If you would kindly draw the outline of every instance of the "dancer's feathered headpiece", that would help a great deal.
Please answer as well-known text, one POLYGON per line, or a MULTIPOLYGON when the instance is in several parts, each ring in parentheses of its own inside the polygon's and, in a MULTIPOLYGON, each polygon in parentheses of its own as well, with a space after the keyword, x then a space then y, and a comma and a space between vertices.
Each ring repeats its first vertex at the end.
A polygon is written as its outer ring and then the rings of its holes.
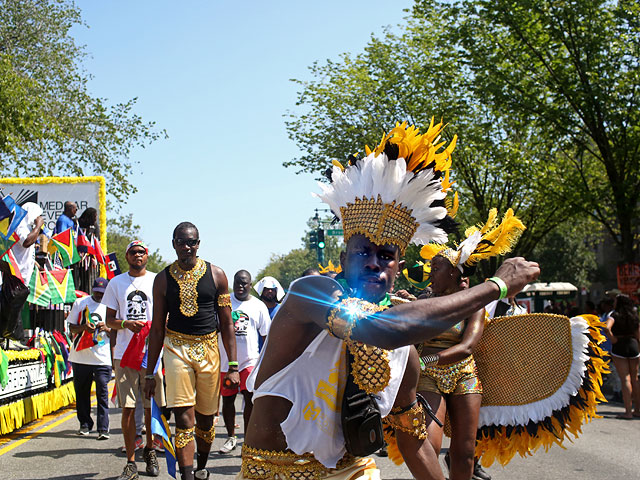
POLYGON ((503 218, 502 222, 497 223, 497 209, 490 210, 487 222, 483 225, 469 227, 465 232, 466 239, 455 249, 446 247, 446 245, 431 243, 422 247, 420 254, 424 259, 429 260, 436 256, 444 257, 455 267, 464 272, 466 268, 472 268, 481 260, 510 252, 517 242, 522 233, 526 228, 522 222, 515 216, 512 209, 508 209, 503 218))
POLYGON ((427 132, 420 135, 419 129, 406 123, 399 124, 383 137, 379 145, 372 151, 366 146, 366 157, 362 159, 351 158, 346 167, 334 160, 329 185, 319 183, 322 193, 316 195, 325 202, 342 222, 345 243, 355 234, 361 234, 377 245, 392 244, 397 245, 402 255, 409 243, 425 244, 432 241, 447 242, 447 234, 455 228, 455 222, 448 216, 444 201, 451 184, 449 180, 449 171, 451 164, 451 154, 455 147, 457 136, 445 147, 446 141, 440 141, 440 134, 444 126, 441 122, 434 126, 433 118, 427 132))

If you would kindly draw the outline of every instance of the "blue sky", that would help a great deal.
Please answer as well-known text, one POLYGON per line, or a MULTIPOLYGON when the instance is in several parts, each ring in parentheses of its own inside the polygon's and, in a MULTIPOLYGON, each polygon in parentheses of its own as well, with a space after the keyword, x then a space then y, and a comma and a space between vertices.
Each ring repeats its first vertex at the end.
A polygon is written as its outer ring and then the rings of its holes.
POLYGON ((238 269, 246 269, 254 275, 268 262, 272 254, 282 254, 300 246, 306 222, 322 204, 309 193, 318 190, 313 177, 281 165, 301 153, 287 135, 282 114, 295 109, 297 86, 290 79, 309 79, 308 67, 315 61, 338 58, 344 52, 357 53, 385 27, 400 24, 412 2, 408 0, 382 1, 376 0, 304 2, 300 1, 111 1, 77 0, 88 28, 76 27, 72 32, 78 43, 87 46, 86 70, 94 76, 89 86, 91 93, 115 103, 138 97, 135 113, 167 130, 169 138, 133 152, 131 158, 137 163, 130 175, 138 190, 120 211, 134 214, 134 221, 141 226, 141 236, 168 261, 174 258, 170 240, 175 224, 187 220, 198 226, 201 238, 200 256, 222 267, 230 278, 238 269))

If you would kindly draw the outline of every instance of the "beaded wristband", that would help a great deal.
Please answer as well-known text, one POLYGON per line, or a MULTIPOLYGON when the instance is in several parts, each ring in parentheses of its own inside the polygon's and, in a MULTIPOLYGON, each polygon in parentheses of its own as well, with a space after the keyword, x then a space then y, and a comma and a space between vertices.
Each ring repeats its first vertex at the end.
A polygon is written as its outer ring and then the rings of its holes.
POLYGON ((124 320, 122 320, 120 326, 121 324, 121 329, 124 329, 125 328, 124 324, 126 320, 122 319, 124 320))
POLYGON ((507 297, 508 288, 506 284, 501 278, 495 276, 488 279, 488 281, 495 283, 498 287, 500 291, 500 293, 499 300, 503 299, 507 297))
POLYGON ((144 378, 147 380, 155 379, 155 375, 151 374, 146 374, 144 378))

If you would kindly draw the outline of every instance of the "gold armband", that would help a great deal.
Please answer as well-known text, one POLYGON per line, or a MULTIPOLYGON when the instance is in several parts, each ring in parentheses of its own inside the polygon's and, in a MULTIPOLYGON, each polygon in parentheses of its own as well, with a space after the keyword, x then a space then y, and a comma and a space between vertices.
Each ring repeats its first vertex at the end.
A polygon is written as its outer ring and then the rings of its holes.
POLYGON ((422 440, 426 439, 428 435, 425 420, 425 413, 422 404, 416 400, 410 407, 398 408, 393 408, 388 416, 383 420, 392 427, 397 431, 402 431, 422 440))
POLYGON ((380 306, 354 297, 350 297, 344 299, 337 303, 335 307, 330 309, 327 315, 327 328, 334 337, 346 340, 349 340, 353 329, 360 320, 380 311, 384 310, 388 307, 380 306))
POLYGON ((227 307, 231 307, 231 303, 230 294, 226 293, 228 294, 222 294, 218 296, 218 307, 222 308, 227 307))
POLYGON ((185 448, 190 442, 194 440, 194 435, 195 427, 187 429, 181 429, 176 427, 176 433, 175 438, 176 436, 175 444, 176 448, 185 448))
POLYGON ((207 443, 211 444, 214 440, 215 436, 215 426, 212 425, 210 429, 209 430, 205 430, 201 429, 197 426, 195 428, 195 435, 203 440, 207 443))

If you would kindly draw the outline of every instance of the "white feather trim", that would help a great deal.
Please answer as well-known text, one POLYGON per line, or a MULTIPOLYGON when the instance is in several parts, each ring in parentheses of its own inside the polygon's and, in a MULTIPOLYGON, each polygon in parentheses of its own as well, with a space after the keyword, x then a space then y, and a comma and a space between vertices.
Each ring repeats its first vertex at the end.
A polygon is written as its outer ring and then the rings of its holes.
POLYGON ((565 381, 557 391, 548 398, 525 405, 513 406, 492 406, 480 407, 479 427, 492 425, 501 426, 527 425, 529 421, 538 422, 552 415, 554 411, 562 409, 568 405, 571 397, 577 393, 583 382, 587 367, 586 363, 589 358, 587 351, 589 340, 586 334, 588 330, 588 322, 579 316, 570 319, 573 357, 569 373, 565 381))
POLYGON ((435 227, 434 223, 444 218, 447 213, 446 207, 430 207, 434 201, 444 199, 446 195, 442 190, 442 185, 432 170, 424 170, 416 174, 407 170, 406 161, 402 158, 390 162, 384 153, 377 156, 373 153, 343 171, 335 166, 332 171, 332 181, 330 185, 318 182, 321 192, 312 194, 327 204, 336 216, 341 220, 340 208, 355 202, 356 198, 377 199, 378 194, 384 203, 391 203, 395 200, 396 204, 410 209, 419 226, 412 239, 412 243, 425 244, 432 242, 446 243, 447 233, 440 228, 435 227))

